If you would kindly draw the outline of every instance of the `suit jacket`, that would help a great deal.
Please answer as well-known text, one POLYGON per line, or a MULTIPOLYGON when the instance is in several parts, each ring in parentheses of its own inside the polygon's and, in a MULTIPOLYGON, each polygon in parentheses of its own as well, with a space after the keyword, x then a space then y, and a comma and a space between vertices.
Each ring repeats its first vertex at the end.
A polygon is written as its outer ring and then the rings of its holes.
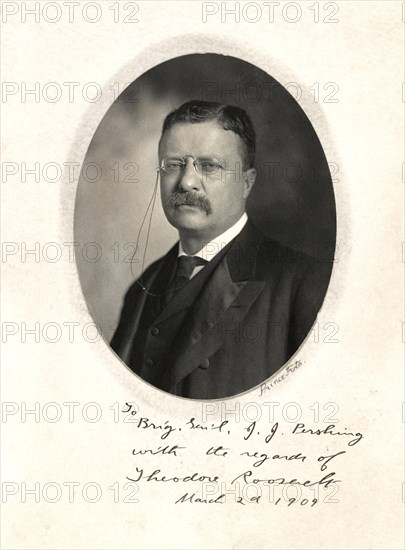
POLYGON ((176 395, 197 399, 223 398, 243 392, 261 383, 282 367, 291 357, 302 343, 315 321, 330 279, 331 264, 322 262, 284 246, 274 240, 265 240, 249 220, 239 235, 217 255, 165 306, 164 293, 174 272, 178 249, 177 244, 162 258, 153 263, 129 289, 126 295, 120 321, 111 343, 112 348, 131 369, 152 385, 176 395))

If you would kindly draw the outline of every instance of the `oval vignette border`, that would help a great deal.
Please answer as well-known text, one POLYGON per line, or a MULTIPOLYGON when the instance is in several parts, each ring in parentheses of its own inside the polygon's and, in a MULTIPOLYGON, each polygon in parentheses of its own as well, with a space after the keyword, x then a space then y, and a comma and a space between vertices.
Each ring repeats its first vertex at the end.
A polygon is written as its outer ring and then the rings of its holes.
MULTIPOLYGON (((278 81, 283 86, 293 82, 301 85, 302 97, 298 103, 314 128, 328 161, 338 162, 339 170, 339 179, 337 183, 332 182, 335 201, 337 223, 336 228, 336 246, 343 242, 348 243, 350 220, 349 198, 342 184, 342 162, 335 147, 327 121, 320 104, 315 102, 309 91, 298 79, 277 60, 272 59, 270 54, 264 54, 239 41, 228 41, 212 35, 189 34, 175 37, 149 46, 143 50, 117 72, 112 72, 113 81, 132 83, 144 73, 159 64, 174 58, 189 54, 213 53, 233 56, 256 66, 278 81)), ((138 399, 158 406, 159 411, 167 411, 167 405, 173 410, 173 398, 179 405, 179 414, 186 412, 186 407, 197 410, 203 402, 233 401, 248 401, 250 397, 260 398, 258 394, 261 384, 243 393, 221 399, 199 400, 176 396, 158 389, 141 379, 114 353, 109 344, 100 332, 101 339, 92 344, 94 359, 120 385, 127 396, 137 395, 138 399)), ((103 86, 101 100, 87 108, 84 119, 80 120, 70 151, 69 160, 83 164, 90 142, 105 114, 114 102, 107 91, 111 80, 103 86)), ((338 262, 334 264, 328 288, 319 313, 331 320, 335 318, 344 291, 347 263, 338 258, 338 262), (327 314, 334 312, 333 316, 327 314)), ((62 182, 61 205, 61 234, 62 242, 74 242, 74 216, 76 195, 79 179, 72 186, 69 182, 69 173, 65 171, 62 182)), ((95 323, 83 294, 76 262, 66 265, 68 290, 72 306, 80 323, 95 323)), ((303 364, 292 377, 288 376, 284 380, 271 390, 272 394, 287 382, 299 376, 305 369, 305 363, 316 356, 322 346, 310 340, 313 328, 288 363, 267 379, 261 383, 270 385, 272 381, 286 372, 288 366, 299 360, 303 364)), ((350 251, 347 243, 344 249, 346 260, 350 251)), ((334 347, 328 346, 329 352, 334 352, 334 347)))

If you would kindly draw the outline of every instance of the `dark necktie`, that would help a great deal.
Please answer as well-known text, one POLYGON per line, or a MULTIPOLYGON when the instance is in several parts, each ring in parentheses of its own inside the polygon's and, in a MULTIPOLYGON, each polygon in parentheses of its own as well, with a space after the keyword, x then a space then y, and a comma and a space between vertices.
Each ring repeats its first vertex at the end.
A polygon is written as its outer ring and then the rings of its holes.
POLYGON ((197 256, 190 256, 182 255, 177 258, 177 263, 176 270, 174 276, 167 289, 166 296, 166 304, 174 297, 176 293, 184 287, 190 279, 195 267, 198 266, 205 265, 207 261, 197 256))

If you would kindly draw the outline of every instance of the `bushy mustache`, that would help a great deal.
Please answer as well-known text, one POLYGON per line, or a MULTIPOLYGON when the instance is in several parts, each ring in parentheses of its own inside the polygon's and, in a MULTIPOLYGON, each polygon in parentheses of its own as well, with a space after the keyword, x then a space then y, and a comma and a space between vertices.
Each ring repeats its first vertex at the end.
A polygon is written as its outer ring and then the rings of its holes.
POLYGON ((211 204, 208 198, 201 195, 194 191, 190 191, 188 192, 175 192, 170 194, 168 202, 170 206, 175 207, 182 205, 185 205, 197 207, 204 211, 208 215, 212 213, 212 209, 211 204))

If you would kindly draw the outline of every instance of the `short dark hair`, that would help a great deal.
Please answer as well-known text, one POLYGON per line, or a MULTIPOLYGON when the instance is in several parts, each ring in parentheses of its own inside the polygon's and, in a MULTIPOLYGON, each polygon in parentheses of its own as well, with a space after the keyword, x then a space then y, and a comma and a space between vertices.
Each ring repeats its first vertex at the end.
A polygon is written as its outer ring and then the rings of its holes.
POLYGON ((162 131, 162 135, 176 123, 188 122, 194 124, 214 120, 225 130, 229 130, 235 133, 241 138, 243 151, 244 163, 244 169, 248 169, 254 167, 255 151, 256 147, 255 142, 255 133, 252 121, 247 113, 244 109, 230 105, 225 105, 215 102, 211 102, 196 100, 192 100, 185 103, 167 115, 164 121, 162 131))

